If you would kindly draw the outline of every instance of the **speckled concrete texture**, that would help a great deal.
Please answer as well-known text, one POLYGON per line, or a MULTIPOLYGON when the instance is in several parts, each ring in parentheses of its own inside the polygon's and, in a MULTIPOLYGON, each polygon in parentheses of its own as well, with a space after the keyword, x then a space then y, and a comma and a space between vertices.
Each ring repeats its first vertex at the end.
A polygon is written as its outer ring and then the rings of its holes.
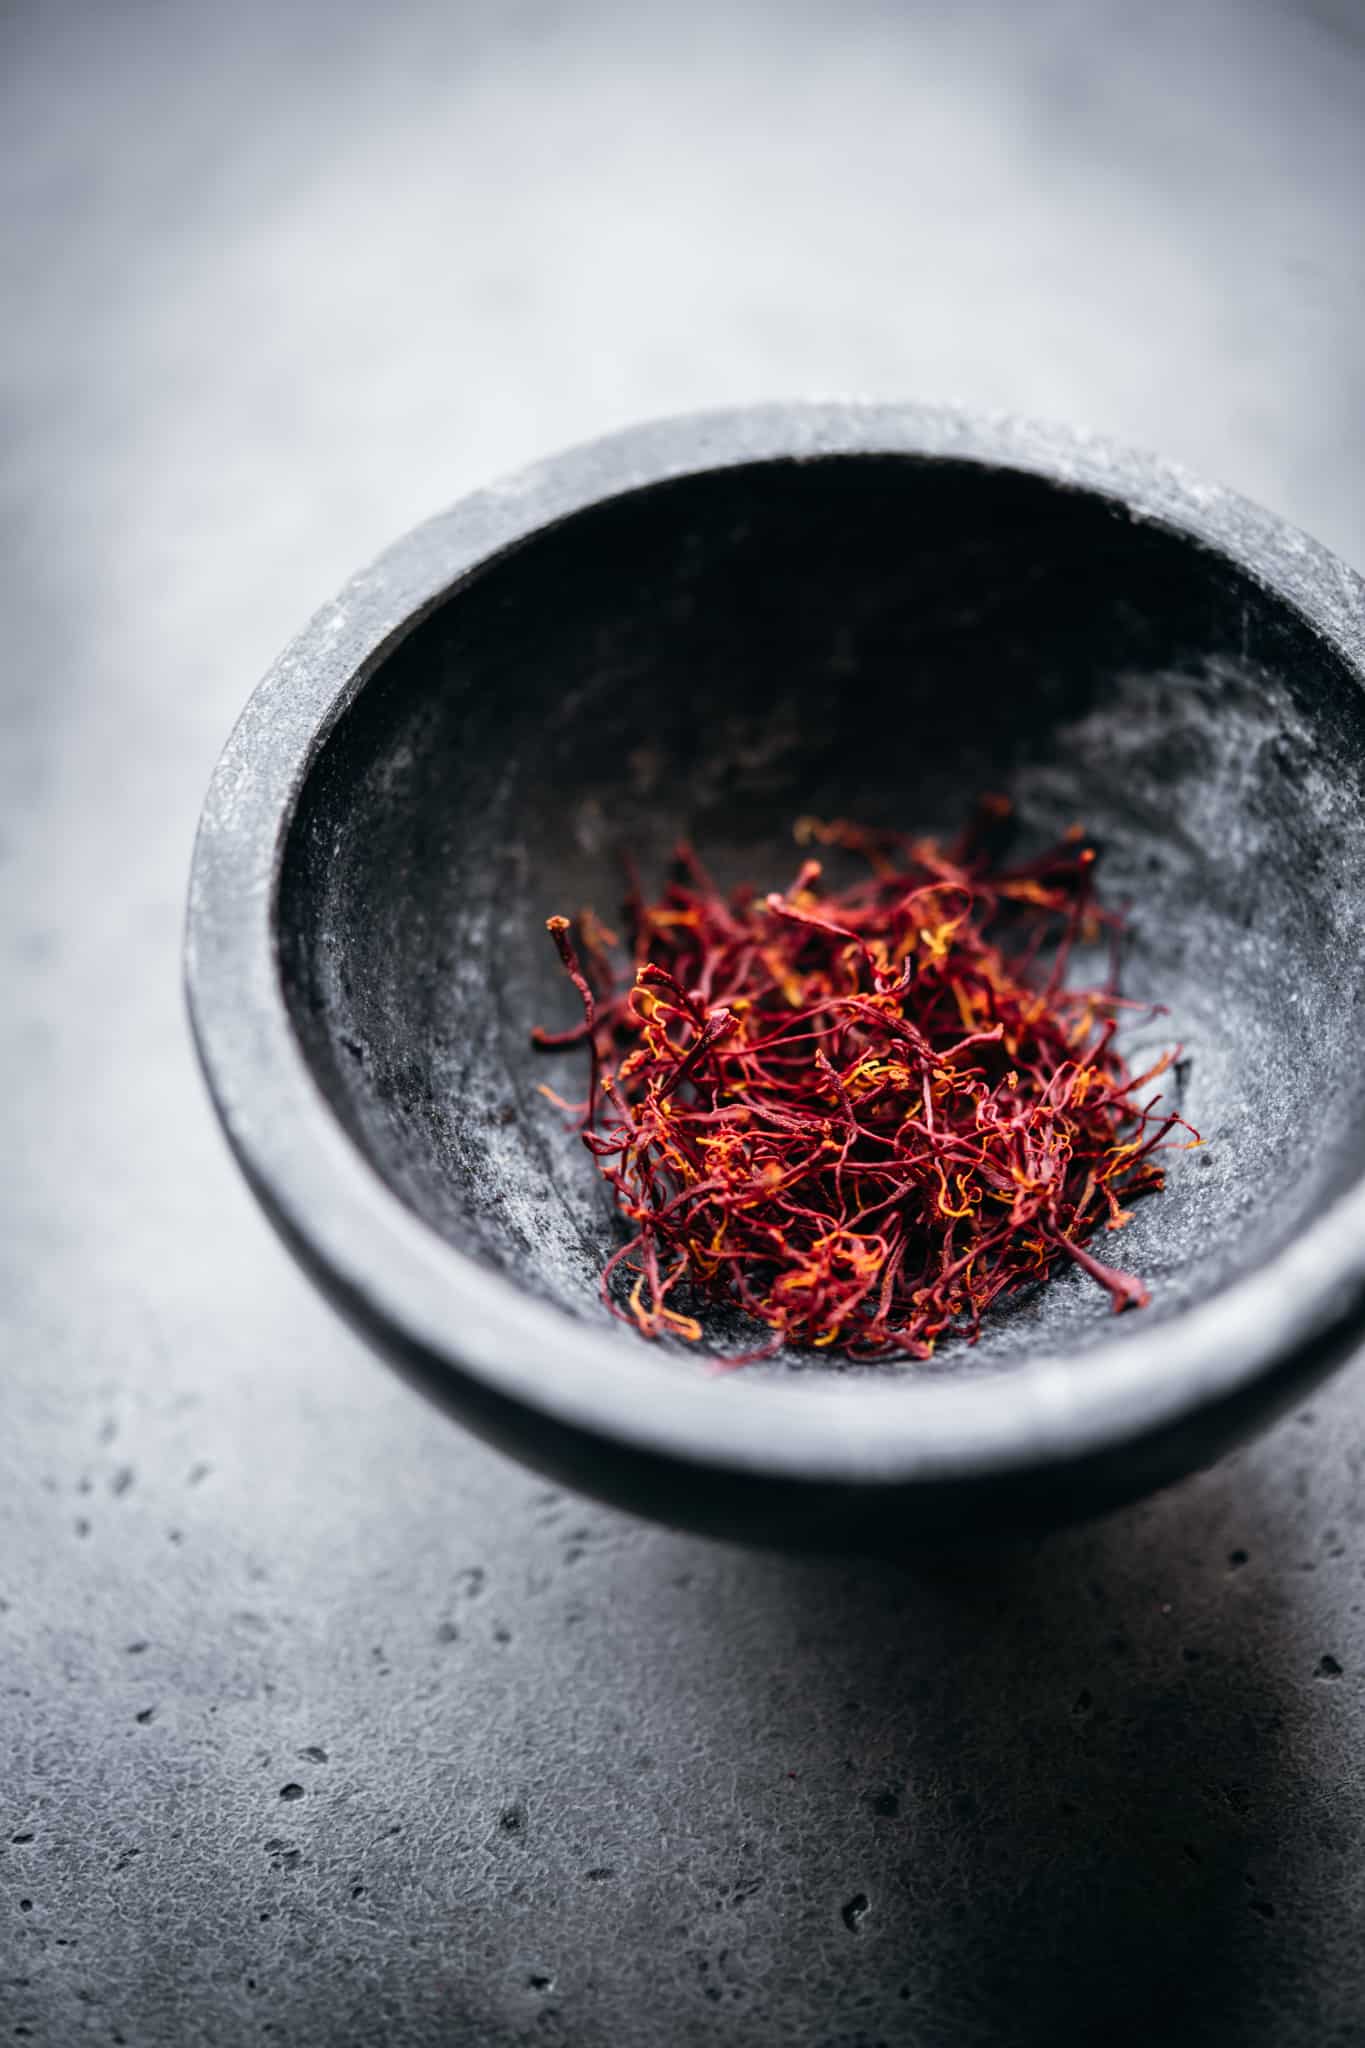
POLYGON ((258 674, 311 610, 395 533, 482 480, 642 413, 811 391, 927 396, 1073 419, 1221 477, 1363 562, 1365 44, 1355 7, 931 9, 851 3, 733 11, 401 4, 392 9, 12 8, 0 28, 4 274, 0 740, 0 1158, 0 2039, 145 2045, 799 2043, 818 2048, 1172 2040, 1272 2048, 1365 2042, 1365 1378, 1357 1364, 1250 1450, 1148 1506, 998 1560, 910 1571, 793 1563, 670 1536, 549 1491, 430 1412, 341 1330, 280 1252, 226 1157, 193 1066, 177 983, 192 824, 223 735, 258 674))

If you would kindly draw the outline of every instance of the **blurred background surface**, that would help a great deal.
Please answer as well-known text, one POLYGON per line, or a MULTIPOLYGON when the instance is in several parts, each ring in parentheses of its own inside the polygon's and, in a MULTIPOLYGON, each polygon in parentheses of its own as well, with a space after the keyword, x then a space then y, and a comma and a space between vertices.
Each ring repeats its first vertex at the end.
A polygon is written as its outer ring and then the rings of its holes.
POLYGON ((397 531, 508 467, 640 415, 777 395, 928 396, 1061 418, 1158 449, 1267 503, 1365 565, 1365 12, 1352 0, 1301 5, 620 5, 102 5, 0 15, 0 520, 0 1057, 0 2039, 166 2043, 944 2043, 1365 2041, 1365 1366, 1247 1452, 1158 1502, 1002 1561, 894 1572, 755 1557, 665 1534, 548 1490, 434 1416, 342 1332, 290 1267, 228 1163, 193 1069, 177 988, 182 894, 195 815, 219 744, 257 675, 311 610, 397 531))

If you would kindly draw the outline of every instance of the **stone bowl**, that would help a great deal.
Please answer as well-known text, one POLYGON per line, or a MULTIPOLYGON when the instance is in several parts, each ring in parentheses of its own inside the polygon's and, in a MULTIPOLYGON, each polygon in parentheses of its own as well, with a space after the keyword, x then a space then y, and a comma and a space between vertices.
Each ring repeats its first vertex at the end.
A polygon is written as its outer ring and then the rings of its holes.
MULTIPOLYGON (((193 1025, 216 1106, 247 1177, 292 1250, 349 1320, 427 1392, 496 1445, 590 1493, 675 1524, 772 1543, 867 1549, 1006 1534, 1106 1508, 1207 1463, 1349 1353, 1365 1319, 1365 673, 1365 591, 1342 564, 1267 513, 1161 465, 1073 434, 919 408, 798 404, 652 424, 573 451, 470 498, 401 541, 309 624, 253 696, 215 771, 194 856, 186 958, 193 1025), (793 872, 792 818, 805 812, 951 832, 983 790, 1009 792, 1026 833, 1042 837, 1082 818, 1101 846, 1105 896, 1131 905, 1124 986, 1170 1011, 1146 1041, 1183 1042, 1179 1105, 1206 1137, 1113 1245, 1151 1287, 1151 1307, 1115 1318, 1104 1292, 1069 1270, 989 1321, 979 1346, 947 1342, 929 1367, 854 1368, 809 1353, 722 1375, 702 1347, 652 1345, 607 1317, 596 1279, 619 1230, 587 1154, 535 1084, 582 1092, 579 1061, 532 1051, 528 1029, 576 1014, 543 928, 547 912, 616 907, 622 846, 656 876, 684 832, 725 876, 778 886, 793 872)), ((707 1341, 733 1349, 733 1326, 717 1311, 707 1341)))

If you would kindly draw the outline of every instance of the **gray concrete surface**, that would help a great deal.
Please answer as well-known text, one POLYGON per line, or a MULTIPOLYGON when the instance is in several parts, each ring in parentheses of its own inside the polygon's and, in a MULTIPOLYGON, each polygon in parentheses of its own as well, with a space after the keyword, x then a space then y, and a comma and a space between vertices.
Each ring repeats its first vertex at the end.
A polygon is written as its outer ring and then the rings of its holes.
POLYGON ((276 1246, 226 1159, 192 1066, 177 990, 181 896, 196 808, 222 736, 260 669, 314 605, 394 532, 502 468, 638 414, 786 392, 939 395, 1063 417, 1154 446, 1253 494, 1365 562, 1365 18, 1352 0, 1303 7, 793 5, 734 9, 390 7, 11 6, 0 20, 1 510, 0 853, 0 2036, 45 2043, 804 2043, 1365 2042, 1365 1366, 1254 1447, 1156 1503, 1006 1560, 897 1573, 752 1556, 661 1533, 548 1491, 432 1415, 338 1328, 276 1246))

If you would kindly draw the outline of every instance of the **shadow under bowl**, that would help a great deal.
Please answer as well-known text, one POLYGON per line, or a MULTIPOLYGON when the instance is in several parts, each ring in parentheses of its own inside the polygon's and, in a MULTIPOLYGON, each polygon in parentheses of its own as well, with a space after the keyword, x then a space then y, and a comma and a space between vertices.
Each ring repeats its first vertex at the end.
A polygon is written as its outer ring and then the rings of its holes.
MULTIPOLYGON (((492 1441, 590 1492, 673 1522, 766 1541, 863 1546, 1035 1526, 1119 1502, 1205 1462, 1347 1353, 1365 1315, 1365 1071, 1359 1058, 1365 948, 1365 719, 1362 585, 1321 549, 1255 508, 1158 465, 1061 433, 927 409, 799 405, 667 422, 594 443, 469 500, 402 541, 314 621, 253 697, 217 771, 202 821, 191 892, 187 975, 199 1048, 225 1127, 258 1194, 315 1279, 381 1349, 492 1441), (1130 907, 1123 986, 1170 1015, 1134 1028, 1129 1054, 1179 1041, 1178 1105, 1205 1136, 1123 1234, 1121 1263, 1150 1285, 1151 1308, 1115 1319, 1103 1291, 1069 1270, 988 1320, 978 1347, 948 1342, 930 1367, 850 1368, 808 1353, 717 1376, 701 1348, 652 1346, 607 1318, 596 1283, 620 1230, 587 1154, 535 1085, 582 1094, 582 1058, 533 1052, 530 1025, 572 1023, 577 1010, 543 931, 547 912, 617 909, 623 849, 657 880, 682 834, 723 878, 779 887, 793 872, 792 820, 805 812, 952 835, 984 790, 1010 794, 1025 834, 1042 841, 1081 819, 1102 850, 1102 893, 1130 907)), ((707 1338, 735 1350, 734 1320, 716 1311, 707 1338)))

